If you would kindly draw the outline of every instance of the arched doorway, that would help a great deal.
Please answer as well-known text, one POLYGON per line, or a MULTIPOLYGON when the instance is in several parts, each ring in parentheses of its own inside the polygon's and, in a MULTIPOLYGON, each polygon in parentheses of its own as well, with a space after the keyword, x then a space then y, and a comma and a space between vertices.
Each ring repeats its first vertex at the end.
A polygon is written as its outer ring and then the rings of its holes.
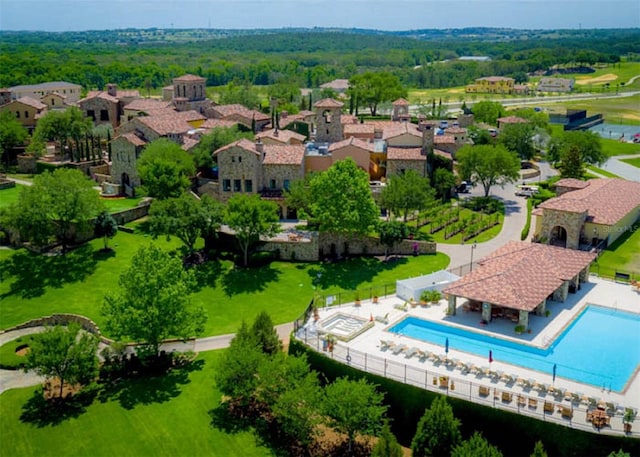
POLYGON ((550 236, 550 244, 555 246, 566 247, 567 239, 567 232, 565 228, 561 226, 555 226, 551 229, 550 236))

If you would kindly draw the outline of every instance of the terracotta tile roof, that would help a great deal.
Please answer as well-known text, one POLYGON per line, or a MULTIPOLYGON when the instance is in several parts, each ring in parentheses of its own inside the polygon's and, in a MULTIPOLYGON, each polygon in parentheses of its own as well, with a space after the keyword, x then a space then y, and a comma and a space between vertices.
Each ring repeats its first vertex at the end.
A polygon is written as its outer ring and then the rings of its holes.
POLYGON ((86 97, 78 101, 79 104, 86 101, 96 98, 99 98, 115 104, 119 103, 119 102, 118 98, 112 96, 107 93, 108 92, 102 91, 92 91, 88 92, 86 97))
POLYGON ((452 156, 451 153, 438 149, 434 149, 434 154, 450 160, 452 160, 452 156))
POLYGON ((153 111, 170 108, 170 110, 172 105, 171 102, 154 99, 138 99, 132 101, 123 107, 126 110, 131 110, 147 112, 148 111, 153 111))
POLYGON ((445 293, 519 310, 531 311, 556 290, 566 280, 570 280, 591 263, 598 256, 593 253, 534 243, 511 241, 480 261, 480 266, 459 280, 444 289, 445 293))
POLYGON ((310 118, 315 118, 315 113, 311 111, 304 110, 296 114, 289 114, 285 116, 281 116, 279 120, 279 124, 281 128, 283 128, 292 123, 297 121, 306 122, 310 118))
POLYGON ((169 116, 171 117, 189 122, 198 121, 208 119, 204 115, 194 110, 190 110, 188 111, 181 111, 183 112, 172 111, 169 116))
POLYGON ((354 137, 350 137, 346 139, 338 142, 332 143, 329 147, 329 151, 332 152, 334 151, 350 145, 360 148, 369 152, 375 152, 375 148, 374 144, 354 137))
POLYGON ((331 98, 326 98, 321 100, 320 100, 313 104, 314 107, 319 108, 341 108, 345 105, 343 103, 331 98))
POLYGON ((208 129, 213 129, 219 127, 225 127, 229 128, 238 125, 238 123, 234 121, 225 120, 221 119, 215 119, 209 118, 204 121, 199 128, 208 129))
POLYGON ((132 132, 128 132, 130 133, 125 133, 115 138, 114 139, 114 140, 120 137, 127 140, 129 142, 135 146, 144 146, 148 143, 136 135, 132 132))
POLYGON ((137 118, 140 122, 154 131, 160 136, 166 136, 170 134, 183 134, 195 128, 184 119, 176 116, 145 116, 137 118))
POLYGON ((12 91, 33 90, 43 90, 63 88, 69 88, 71 89, 76 88, 80 89, 82 86, 76 84, 63 81, 54 81, 52 82, 48 82, 32 85, 21 85, 15 86, 8 88, 12 91))
POLYGON ((296 132, 289 130, 281 130, 272 129, 265 131, 261 132, 256 135, 256 138, 263 138, 267 137, 279 142, 284 143, 289 143, 293 139, 303 142, 306 138, 305 136, 296 132))
POLYGON ((354 124, 344 124, 343 129, 344 135, 347 136, 350 134, 369 134, 373 135, 375 131, 375 127, 370 124, 363 124, 358 123, 354 124))
POLYGON ((254 117, 257 120, 267 120, 271 118, 268 115, 255 110, 248 109, 248 108, 240 104, 230 104, 226 105, 217 105, 210 108, 217 113, 223 118, 228 117, 234 115, 239 115, 244 117, 250 120, 254 117))
POLYGON ((185 74, 185 75, 175 78, 174 77, 174 81, 202 81, 207 79, 205 78, 191 74, 185 74))
POLYGON ((478 81, 483 81, 481 80, 497 82, 500 81, 513 81, 514 79, 509 77, 495 76, 491 76, 489 77, 482 77, 475 80, 478 81))
POLYGON ((612 226, 640 205, 640 183, 617 178, 615 179, 594 179, 587 182, 587 186, 581 189, 571 191, 546 201, 539 205, 538 208, 549 209, 571 212, 586 212, 593 223, 612 226))
POLYGON ((454 144, 455 142, 455 137, 452 135, 435 135, 434 138, 434 144, 454 144))
POLYGON ((409 102, 405 99, 403 98, 399 98, 392 103, 393 106, 408 106, 409 104, 409 102))
POLYGON ((565 187, 577 189, 581 189, 587 187, 590 182, 581 180, 574 178, 565 178, 561 179, 555 183, 555 186, 565 187))
POLYGON ((462 134, 467 133, 467 129, 459 127, 450 127, 448 128, 447 128, 443 131, 447 134, 462 134))
POLYGON ((360 120, 357 116, 348 114, 342 114, 341 117, 341 123, 344 125, 359 124, 360 120))
POLYGON ((236 147, 252 152, 258 155, 260 153, 256 149, 255 142, 244 138, 222 147, 215 151, 214 152, 214 156, 220 153, 236 147))
POLYGON ((304 145, 272 145, 266 144, 263 146, 265 154, 263 161, 263 165, 301 165, 304 159, 305 147, 304 145))
POLYGON ((116 98, 136 98, 140 97, 140 94, 138 90, 129 90, 117 89, 116 94, 116 98))
POLYGON ((422 154, 422 148, 409 148, 387 147, 387 160, 413 160, 426 161, 426 155, 422 154))
POLYGON ((195 138, 189 137, 185 137, 181 146, 182 150, 188 151, 190 150, 198 144, 200 140, 195 138))
POLYGON ((498 123, 509 124, 524 123, 528 123, 530 122, 526 119, 516 116, 509 116, 505 117, 499 118, 497 120, 498 123))
POLYGON ((422 133, 419 129, 417 125, 407 122, 395 122, 387 126, 383 127, 383 133, 382 138, 386 140, 407 134, 417 137, 422 138, 422 133))
POLYGON ((24 96, 26 97, 21 97, 18 99, 16 101, 25 105, 30 106, 36 109, 40 110, 44 109, 48 106, 47 105, 38 100, 35 99, 30 97, 24 96))

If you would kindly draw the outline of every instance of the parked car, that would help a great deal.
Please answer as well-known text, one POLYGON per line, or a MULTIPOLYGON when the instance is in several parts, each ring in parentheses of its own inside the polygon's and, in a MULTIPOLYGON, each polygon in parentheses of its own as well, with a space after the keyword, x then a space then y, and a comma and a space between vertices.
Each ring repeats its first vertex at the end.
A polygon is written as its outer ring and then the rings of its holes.
POLYGON ((457 186, 456 191, 458 193, 469 193, 471 189, 471 186, 465 181, 463 181, 457 186))
POLYGON ((531 197, 537 193, 539 192, 539 188, 536 186, 525 185, 521 185, 519 186, 518 186, 515 192, 516 197, 517 196, 523 196, 527 198, 531 197))

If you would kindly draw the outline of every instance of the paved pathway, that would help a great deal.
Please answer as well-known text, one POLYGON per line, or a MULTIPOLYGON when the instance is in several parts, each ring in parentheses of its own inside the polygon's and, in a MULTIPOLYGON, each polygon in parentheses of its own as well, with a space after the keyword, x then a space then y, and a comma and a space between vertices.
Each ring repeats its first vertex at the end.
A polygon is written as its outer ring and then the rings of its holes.
POLYGON ((611 157, 605 162, 601 168, 615 174, 620 177, 628 180, 640 182, 640 169, 631 165, 621 161, 621 159, 636 158, 640 158, 640 143, 638 146, 638 154, 611 157))

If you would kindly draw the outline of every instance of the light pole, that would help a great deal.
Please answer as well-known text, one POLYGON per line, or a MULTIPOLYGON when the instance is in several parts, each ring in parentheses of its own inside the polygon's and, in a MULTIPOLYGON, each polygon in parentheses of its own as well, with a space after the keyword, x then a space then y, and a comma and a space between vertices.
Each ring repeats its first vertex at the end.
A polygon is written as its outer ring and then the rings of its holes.
POLYGON ((470 260, 470 273, 473 269, 473 257, 474 251, 477 247, 477 241, 475 241, 471 247, 470 260))

